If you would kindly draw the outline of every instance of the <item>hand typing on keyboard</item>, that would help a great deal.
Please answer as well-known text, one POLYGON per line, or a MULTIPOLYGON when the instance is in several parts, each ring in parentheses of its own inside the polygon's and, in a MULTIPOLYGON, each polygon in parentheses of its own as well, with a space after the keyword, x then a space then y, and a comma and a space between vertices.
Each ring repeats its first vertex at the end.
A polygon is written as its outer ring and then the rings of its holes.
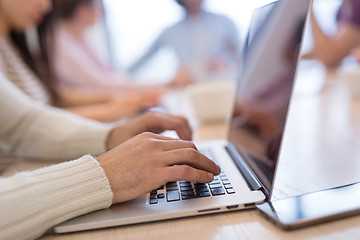
POLYGON ((97 158, 104 170, 109 180, 114 195, 113 202, 114 203, 130 200, 145 194, 169 182, 185 180, 193 182, 204 183, 209 183, 213 181, 215 175, 220 175, 221 169, 216 164, 198 151, 193 142, 170 138, 151 133, 142 133, 97 158))
POLYGON ((148 111, 148 112, 133 118, 121 125, 115 128, 110 134, 107 140, 106 147, 108 151, 113 148, 131 138, 139 134, 144 132, 161 133, 167 130, 171 130, 175 131, 180 138, 184 140, 191 140, 192 131, 186 118, 179 116, 175 116, 167 114, 163 114, 158 112, 148 111))
MULTIPOLYGON (((177 182, 169 182, 165 185, 158 188, 150 192, 148 196, 148 200, 149 204, 154 205, 159 203, 170 202, 174 202, 182 200, 187 200, 191 199, 208 197, 215 196, 219 196, 229 194, 235 194, 235 191, 226 174, 223 170, 222 170, 218 177, 214 177, 213 181, 207 184, 198 182, 192 182, 184 180, 177 182)), ((211 149, 203 149, 199 151, 206 156, 212 158, 217 164, 216 157, 211 149)))

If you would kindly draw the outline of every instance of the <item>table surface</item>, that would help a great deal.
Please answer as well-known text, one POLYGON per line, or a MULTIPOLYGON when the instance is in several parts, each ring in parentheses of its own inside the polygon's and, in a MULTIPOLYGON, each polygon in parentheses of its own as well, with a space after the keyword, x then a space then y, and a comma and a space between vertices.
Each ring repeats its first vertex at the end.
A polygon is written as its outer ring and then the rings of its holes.
MULTIPOLYGON (((346 81, 334 73, 319 75, 315 78, 304 78, 297 81, 320 81, 323 87, 310 91, 306 91, 300 86, 295 88, 293 99, 290 109, 272 198, 277 199, 360 181, 360 112, 360 98, 352 97, 346 81)), ((162 239, 291 239, 360 239, 360 215, 289 232, 278 229, 264 218, 259 211, 254 209, 187 218, 104 229, 92 231, 59 235, 49 233, 40 238, 43 239, 162 239)), ((196 122, 195 140, 207 140, 219 138, 226 138, 228 127, 227 123, 200 124, 196 122)), ((19 161, 4 172, 4 176, 19 170, 32 169, 44 165, 40 162, 28 162, 19 161)))

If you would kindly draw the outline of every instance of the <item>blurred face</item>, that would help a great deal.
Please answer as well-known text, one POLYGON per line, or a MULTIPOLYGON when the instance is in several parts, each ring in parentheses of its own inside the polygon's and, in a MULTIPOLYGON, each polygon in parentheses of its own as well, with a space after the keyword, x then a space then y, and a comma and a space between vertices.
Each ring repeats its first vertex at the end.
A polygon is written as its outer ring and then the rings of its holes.
POLYGON ((102 1, 100 0, 93 0, 95 1, 91 4, 84 4, 80 5, 78 9, 76 14, 78 19, 86 26, 90 26, 94 24, 99 18, 101 15, 102 17, 102 1))
POLYGON ((181 0, 181 4, 182 3, 186 10, 187 11, 191 13, 196 13, 200 11, 202 7, 203 1, 204 0, 181 0))
POLYGON ((45 15, 50 11, 51 7, 51 0, 0 0, 0 16, 3 21, 5 21, 9 28, 10 29, 20 31, 25 31, 28 27, 39 24, 42 20, 45 15))

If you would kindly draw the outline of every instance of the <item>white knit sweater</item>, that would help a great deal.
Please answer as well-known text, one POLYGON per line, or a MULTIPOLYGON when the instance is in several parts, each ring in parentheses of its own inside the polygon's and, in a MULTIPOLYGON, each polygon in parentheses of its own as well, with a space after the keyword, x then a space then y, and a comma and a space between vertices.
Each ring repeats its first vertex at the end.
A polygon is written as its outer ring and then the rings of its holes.
MULTIPOLYGON (((29 172, 20 173, 8 178, 0 178, 0 239, 34 239, 42 234, 53 225, 82 214, 110 206, 113 195, 108 181, 103 170, 95 159, 88 155, 76 160, 29 172)), ((72 114, 36 103, 29 98, 0 73, 0 148, 4 151, 13 153, 19 156, 48 159, 74 159, 85 154, 97 155, 105 151, 105 141, 112 127, 78 117, 72 114)))
POLYGON ((109 207, 111 204, 113 196, 109 183, 103 170, 97 161, 88 155, 76 160, 40 169, 30 172, 22 172, 6 179, 0 179, 0 239, 5 240, 20 239, 33 239, 39 237, 49 228, 68 219, 93 211, 109 207))
POLYGON ((48 159, 74 159, 85 154, 98 155, 106 151, 105 145, 108 134, 112 130, 112 126, 79 117, 66 111, 48 106, 34 101, 27 96, 0 73, 0 149, 6 152, 10 152, 19 156, 48 159))

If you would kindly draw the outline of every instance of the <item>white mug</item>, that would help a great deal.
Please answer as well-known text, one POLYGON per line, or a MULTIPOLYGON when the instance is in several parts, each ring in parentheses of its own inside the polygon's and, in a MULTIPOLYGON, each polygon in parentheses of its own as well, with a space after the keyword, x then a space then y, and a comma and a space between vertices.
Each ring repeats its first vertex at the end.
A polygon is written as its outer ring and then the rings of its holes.
POLYGON ((360 98, 360 67, 358 67, 354 69, 348 69, 341 71, 340 76, 342 78, 345 80, 348 86, 350 92, 353 97, 360 98))
POLYGON ((188 96, 189 102, 192 108, 194 116, 199 120, 205 122, 223 121, 227 119, 232 113, 233 107, 235 101, 236 87, 235 81, 230 81, 224 80, 222 81, 212 81, 196 83, 188 87, 186 91, 188 96))

